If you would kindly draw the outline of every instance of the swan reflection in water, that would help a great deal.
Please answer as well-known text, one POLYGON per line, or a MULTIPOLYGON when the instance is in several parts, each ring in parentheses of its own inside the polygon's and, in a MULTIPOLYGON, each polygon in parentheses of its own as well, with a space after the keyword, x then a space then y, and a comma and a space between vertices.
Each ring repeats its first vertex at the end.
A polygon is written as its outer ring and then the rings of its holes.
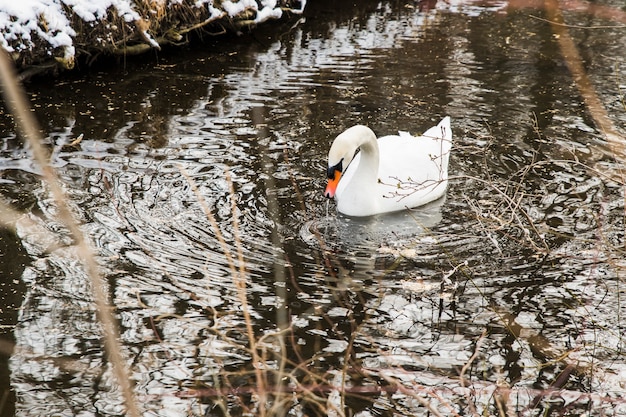
POLYGON ((365 251, 375 251, 383 246, 397 246, 408 245, 413 240, 430 233, 430 229, 436 226, 442 219, 442 208, 446 200, 445 196, 417 208, 363 217, 354 217, 346 216, 340 213, 335 214, 329 209, 326 216, 307 222, 301 227, 300 236, 309 246, 316 246, 319 239, 322 239, 325 245, 343 252, 351 253, 365 251))

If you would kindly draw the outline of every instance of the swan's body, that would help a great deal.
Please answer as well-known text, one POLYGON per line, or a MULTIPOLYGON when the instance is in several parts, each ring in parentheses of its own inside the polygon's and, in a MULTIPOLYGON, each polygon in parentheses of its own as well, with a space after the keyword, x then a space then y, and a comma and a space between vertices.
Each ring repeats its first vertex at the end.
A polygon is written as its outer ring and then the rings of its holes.
POLYGON ((449 156, 452 143, 452 138, 449 117, 445 117, 437 126, 431 128, 421 136, 414 137, 405 132, 399 132, 399 136, 386 136, 377 140, 375 134, 369 128, 359 125, 347 129, 334 140, 329 153, 328 170, 329 181, 324 195, 329 198, 336 197, 338 211, 348 216, 366 216, 420 206, 435 200, 444 195, 447 185, 449 156))

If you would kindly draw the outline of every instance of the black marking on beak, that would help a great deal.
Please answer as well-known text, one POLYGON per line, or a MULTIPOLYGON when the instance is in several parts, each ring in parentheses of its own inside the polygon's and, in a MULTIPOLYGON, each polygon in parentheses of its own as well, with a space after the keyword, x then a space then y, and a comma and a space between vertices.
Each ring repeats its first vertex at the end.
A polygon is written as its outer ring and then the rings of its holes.
POLYGON ((343 171, 342 162, 343 164, 343 159, 341 159, 338 164, 334 165, 335 166, 328 167, 327 174, 328 179, 334 180, 335 179, 336 171, 341 172, 343 171))

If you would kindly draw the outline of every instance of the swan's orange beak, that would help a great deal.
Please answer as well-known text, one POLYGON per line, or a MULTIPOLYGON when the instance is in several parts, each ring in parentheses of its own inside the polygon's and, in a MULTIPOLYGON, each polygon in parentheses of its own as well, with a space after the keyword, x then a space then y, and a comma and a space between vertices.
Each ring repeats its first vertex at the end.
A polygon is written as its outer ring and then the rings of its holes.
POLYGON ((333 198, 336 192, 337 186, 341 177, 342 172, 338 170, 334 170, 334 174, 332 178, 329 177, 327 185, 324 194, 326 198, 333 198))

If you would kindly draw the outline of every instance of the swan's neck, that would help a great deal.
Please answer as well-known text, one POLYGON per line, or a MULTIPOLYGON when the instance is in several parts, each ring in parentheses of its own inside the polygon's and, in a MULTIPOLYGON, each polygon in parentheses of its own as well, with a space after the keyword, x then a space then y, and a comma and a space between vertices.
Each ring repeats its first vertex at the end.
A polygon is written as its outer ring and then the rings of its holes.
POLYGON ((359 164, 356 168, 354 180, 362 180, 358 183, 369 184, 370 188, 378 182, 379 156, 379 150, 376 138, 374 135, 369 136, 364 137, 359 146, 361 154, 359 164))
POLYGON ((357 165, 351 168, 354 170, 348 184, 346 184, 341 196, 338 200, 338 205, 339 211, 351 215, 362 215, 362 213, 370 213, 375 212, 378 201, 375 197, 377 196, 379 161, 379 150, 377 140, 373 132, 369 131, 368 134, 360 135, 355 144, 360 150, 358 158, 357 165))

